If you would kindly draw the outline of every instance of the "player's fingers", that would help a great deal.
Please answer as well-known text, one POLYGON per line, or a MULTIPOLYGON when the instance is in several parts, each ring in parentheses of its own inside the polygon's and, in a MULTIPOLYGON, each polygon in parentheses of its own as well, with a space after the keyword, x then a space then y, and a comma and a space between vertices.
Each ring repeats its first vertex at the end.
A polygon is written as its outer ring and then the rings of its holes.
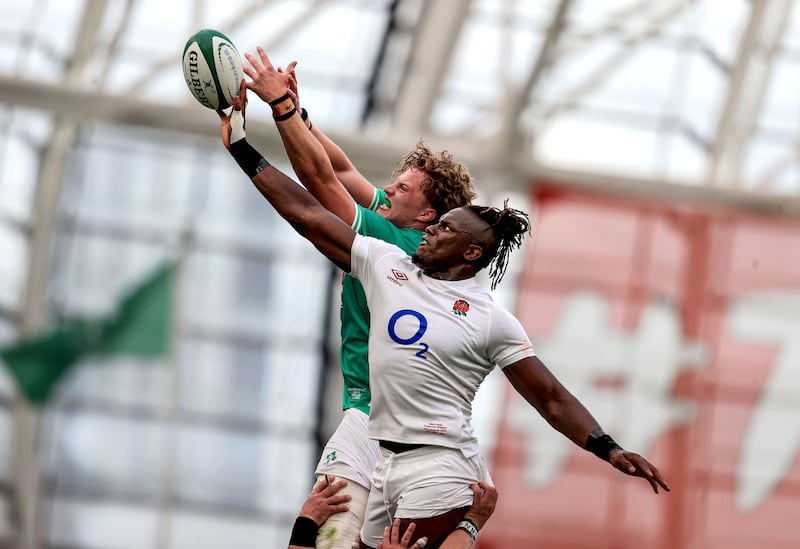
MULTIPOLYGON (((261 64, 253 55, 249 53, 245 53, 245 57, 252 67, 252 69, 256 72, 261 69, 261 64)), ((243 66, 243 70, 246 72, 247 68, 243 66)))
POLYGON ((658 469, 654 466, 648 462, 647 462, 650 472, 650 474, 646 477, 653 487, 654 491, 658 492, 658 486, 662 487, 665 491, 670 491, 669 486, 658 469))
POLYGON ((636 467, 626 455, 626 454, 620 451, 619 457, 615 465, 618 469, 628 474, 635 475, 637 471, 636 467))
POLYGON ((416 524, 412 522, 408 527, 402 536, 401 541, 404 546, 408 546, 411 539, 416 528, 416 524))
MULTIPOLYGON (((257 74, 254 70, 249 67, 245 65, 243 65, 243 71, 247 76, 251 78, 251 80, 255 80, 257 75, 257 74)), ((249 54, 245 54, 246 57, 249 54)))
POLYGON ((319 483, 322 487, 321 493, 326 496, 331 496, 335 494, 347 485, 347 481, 345 479, 341 479, 330 484, 326 485, 324 481, 319 483))
POLYGON ((393 521, 391 526, 389 542, 394 543, 398 542, 399 540, 400 519, 396 518, 393 521))
POLYGON ((257 51, 261 60, 262 63, 265 68, 273 68, 273 67, 268 57, 263 48, 259 46, 258 48, 257 46, 257 51))
POLYGON ((661 474, 658 470, 654 468, 654 479, 663 489, 667 491, 671 491, 671 490, 668 484, 661 474))
POLYGON ((334 505, 344 503, 350 501, 352 498, 352 496, 348 494, 337 495, 329 496, 325 501, 330 505, 334 505))
POLYGON ((634 465, 640 472, 640 474, 649 480, 651 479, 655 479, 656 475, 660 475, 655 467, 651 464, 644 458, 638 454, 634 454, 630 460, 634 465))

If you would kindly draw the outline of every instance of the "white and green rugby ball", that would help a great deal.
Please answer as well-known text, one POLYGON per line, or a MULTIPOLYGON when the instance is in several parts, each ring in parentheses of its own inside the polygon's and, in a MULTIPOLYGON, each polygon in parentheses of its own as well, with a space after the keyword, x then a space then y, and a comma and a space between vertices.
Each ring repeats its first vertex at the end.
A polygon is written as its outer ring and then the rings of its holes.
POLYGON ((193 96, 205 107, 216 110, 225 109, 231 105, 233 97, 238 95, 243 74, 241 57, 230 39, 220 32, 212 29, 202 29, 188 39, 183 52, 183 71, 186 83, 193 96))

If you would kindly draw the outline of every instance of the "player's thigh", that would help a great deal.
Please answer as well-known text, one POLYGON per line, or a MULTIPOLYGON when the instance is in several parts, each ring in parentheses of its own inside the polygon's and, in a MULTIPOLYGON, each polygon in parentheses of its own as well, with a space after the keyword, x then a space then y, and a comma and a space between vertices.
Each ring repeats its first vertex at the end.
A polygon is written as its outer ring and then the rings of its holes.
MULTIPOLYGON (((339 491, 336 495, 350 495, 352 499, 347 503, 349 510, 345 512, 332 514, 319 528, 316 543, 316 549, 351 549, 354 539, 357 541, 364 516, 369 491, 357 483, 347 480, 347 485, 339 491)), ((321 475, 316 482, 325 482, 325 477, 321 475)), ((334 482, 342 479, 337 476, 334 482)))

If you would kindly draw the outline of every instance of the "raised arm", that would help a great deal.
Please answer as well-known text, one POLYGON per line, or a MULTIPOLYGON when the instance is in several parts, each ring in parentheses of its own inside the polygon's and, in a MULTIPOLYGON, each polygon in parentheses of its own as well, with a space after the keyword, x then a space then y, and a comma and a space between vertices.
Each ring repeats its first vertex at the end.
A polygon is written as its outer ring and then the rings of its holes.
POLYGON ((257 188, 281 216, 289 222, 300 234, 311 242, 330 260, 345 271, 350 272, 350 250, 356 234, 350 227, 320 204, 309 192, 287 176, 269 164, 246 140, 244 128, 246 100, 246 89, 243 81, 240 95, 234 98, 232 114, 228 115, 220 111, 222 140, 244 172, 249 176, 257 188))
POLYGON ((504 368, 503 372, 520 395, 540 413, 549 424, 579 446, 590 451, 602 459, 608 461, 617 469, 629 475, 644 477, 649 483, 657 494, 659 486, 669 492, 669 487, 658 470, 643 457, 635 453, 624 450, 602 431, 598 423, 585 407, 556 378, 537 356, 525 358, 504 368))
POLYGON ((312 126, 311 132, 314 136, 323 146, 330 159, 336 174, 337 178, 356 202, 365 207, 369 207, 373 200, 376 187, 360 173, 352 163, 349 158, 343 150, 316 126, 312 126))
POLYGON ((357 169, 343 150, 321 130, 311 122, 307 111, 300 106, 298 87, 295 68, 297 63, 293 61, 287 66, 286 71, 289 76, 289 90, 297 108, 306 125, 315 137, 322 145, 329 158, 338 179, 354 199, 364 207, 371 207, 376 189, 357 169))
POLYGON ((301 116, 309 130, 322 145, 330 160, 337 178, 356 201, 364 207, 369 207, 372 203, 376 188, 358 170, 343 150, 317 126, 313 125, 306 110, 301 108, 296 73, 296 60, 287 65, 286 71, 289 76, 289 91, 297 109, 301 112, 301 116))
MULTIPOLYGON (((325 207, 349 224, 354 220, 356 210, 354 199, 343 185, 334 170, 334 162, 341 167, 343 163, 342 157, 349 163, 341 150, 336 151, 332 142, 323 136, 321 140, 309 131, 297 110, 290 89, 293 73, 276 71, 263 49, 257 48, 258 58, 248 53, 245 57, 250 65, 244 67, 244 72, 253 80, 246 85, 272 107, 274 119, 289 159, 295 172, 302 183, 325 207), (326 149, 325 145, 333 145, 331 150, 326 149)), ((352 179, 352 175, 344 175, 345 179, 352 179)))

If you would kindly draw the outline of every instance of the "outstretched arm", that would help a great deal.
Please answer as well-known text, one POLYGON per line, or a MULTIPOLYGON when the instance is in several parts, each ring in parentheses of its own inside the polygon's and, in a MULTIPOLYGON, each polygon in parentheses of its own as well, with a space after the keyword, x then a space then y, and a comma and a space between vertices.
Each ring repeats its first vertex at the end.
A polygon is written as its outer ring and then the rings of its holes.
POLYGON ((277 212, 295 228, 297 232, 310 241, 329 259, 345 271, 350 272, 350 250, 356 234, 353 230, 319 203, 310 193, 287 176, 272 166, 246 141, 244 128, 246 101, 246 89, 243 81, 240 95, 234 98, 232 114, 228 115, 220 111, 222 139, 224 144, 264 197, 270 202, 277 212))
POLYGON ((297 63, 293 61, 287 67, 286 71, 289 76, 289 90, 294 102, 306 125, 317 140, 321 143, 331 162, 337 178, 355 200, 364 207, 370 207, 373 201, 376 188, 369 180, 362 175, 351 161, 344 151, 317 126, 313 125, 308 117, 308 112, 300 108, 299 95, 295 68, 297 63))
POLYGON ((504 368, 503 372, 517 391, 543 416, 548 423, 579 446, 588 450, 609 462, 616 468, 626 474, 645 478, 657 494, 659 486, 669 492, 669 487, 658 470, 643 457, 635 453, 626 451, 617 445, 609 436, 602 432, 598 423, 585 407, 556 378, 537 356, 525 358, 504 368))
MULTIPOLYGON (((293 169, 303 184, 325 207, 347 223, 352 223, 356 212, 354 200, 339 180, 323 142, 308 130, 295 105, 296 92, 289 90, 294 73, 279 71, 275 69, 263 49, 257 48, 258 58, 248 53, 244 55, 251 67, 244 66, 244 72, 253 80, 246 85, 272 107, 274 119, 293 169)), ((334 157, 339 164, 342 159, 334 153, 334 157)))
POLYGON ((344 151, 317 126, 312 124, 309 118, 308 112, 301 108, 299 102, 299 95, 295 70, 296 61, 286 68, 290 76, 289 85, 297 108, 301 113, 306 125, 314 136, 322 145, 329 158, 337 178, 356 202, 365 207, 372 206, 375 194, 376 188, 355 166, 344 151))

